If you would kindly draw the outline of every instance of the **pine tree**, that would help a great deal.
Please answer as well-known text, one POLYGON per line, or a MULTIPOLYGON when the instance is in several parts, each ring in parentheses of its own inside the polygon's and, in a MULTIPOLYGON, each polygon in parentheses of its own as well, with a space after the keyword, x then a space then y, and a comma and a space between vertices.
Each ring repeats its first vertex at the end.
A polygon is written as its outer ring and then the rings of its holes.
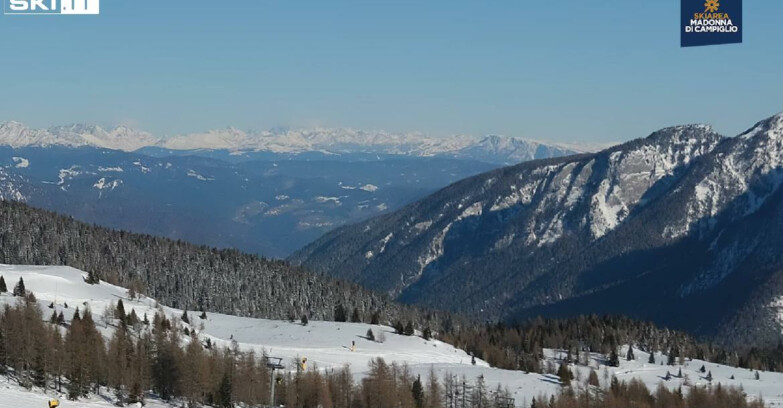
POLYGON ((93 271, 89 271, 88 274, 87 279, 86 277, 85 282, 92 285, 101 283, 100 282, 100 278, 97 272, 93 271))
POLYGON ((411 336, 415 333, 413 325, 411 321, 408 321, 408 322, 404 329, 404 334, 407 336, 411 336))
POLYGON ((655 352, 654 351, 650 351, 649 357, 648 359, 648 363, 651 364, 655 364, 655 355, 654 357, 655 352))
POLYGON ((609 366, 618 367, 619 367, 619 357, 617 353, 616 349, 612 349, 609 359, 608 364, 609 366))
POLYGON ((626 356, 626 360, 629 361, 635 360, 635 356, 634 354, 632 345, 629 345, 628 351, 626 356))
POLYGON ((7 292, 7 288, 6 283, 3 276, 0 276, 0 293, 5 293, 7 292))
POLYGON ((115 319, 119 320, 120 321, 124 321, 126 317, 126 315, 124 305, 122 299, 119 299, 117 304, 115 308, 115 319))
POLYGON ((305 326, 309 323, 309 318, 308 320, 307 314, 303 314, 301 317, 301 323, 304 327, 305 326))
POLYGON ((420 374, 413 383, 412 386, 411 391, 415 404, 415 408, 422 408, 424 403, 424 394, 423 387, 421 381, 420 374))
POLYGON ((427 327, 422 331, 422 337, 426 340, 430 340, 432 336, 431 328, 427 327))
POLYGON ((676 361, 679 354, 679 350, 676 346, 671 348, 668 357, 667 361, 667 365, 668 365, 672 366, 676 364, 676 361))
POLYGON ((371 321, 370 324, 375 325, 379 325, 380 323, 380 318, 379 311, 378 313, 377 311, 373 313, 371 317, 371 321))
POLYGON ((334 321, 339 322, 346 322, 347 318, 346 314, 346 310, 342 304, 337 304, 339 305, 335 306, 334 313, 334 321))
POLYGON ((187 312, 187 310, 184 310, 181 319, 183 323, 189 324, 190 323, 189 318, 187 312))
POLYGON ((573 374, 570 369, 565 363, 561 363, 558 369, 557 374, 563 386, 568 386, 573 379, 573 374))
POLYGON ((371 327, 367 332, 366 334, 366 338, 371 341, 375 341, 375 336, 373 331, 371 327))
POLYGON ((205 320, 207 319, 207 315, 205 311, 202 311, 201 316, 200 314, 200 319, 205 320))
POLYGON ((128 325, 133 326, 134 326, 138 325, 139 321, 138 317, 135 312, 135 308, 131 308, 131 312, 127 317, 127 321, 128 325))
POLYGON ((357 323, 361 322, 361 318, 359 313, 358 308, 354 308, 353 311, 351 318, 351 322, 357 323))
POLYGON ((15 287, 13 293, 14 296, 20 297, 24 297, 26 294, 26 290, 24 282, 22 277, 20 277, 18 282, 15 287))
POLYGON ((218 389, 215 404, 216 406, 222 408, 233 408, 232 397, 232 385, 228 373, 224 373, 218 389))

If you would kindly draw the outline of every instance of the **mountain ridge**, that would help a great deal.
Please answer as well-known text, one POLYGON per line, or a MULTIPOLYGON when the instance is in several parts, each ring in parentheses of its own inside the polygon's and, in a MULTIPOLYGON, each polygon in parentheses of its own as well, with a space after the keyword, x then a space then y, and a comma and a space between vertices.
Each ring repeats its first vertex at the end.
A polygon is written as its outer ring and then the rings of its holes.
POLYGON ((446 156, 506 164, 546 157, 561 156, 591 150, 589 146, 578 147, 574 145, 543 142, 501 135, 472 136, 466 135, 454 135, 443 137, 432 137, 419 132, 395 133, 380 131, 365 131, 345 128, 281 129, 247 132, 233 127, 211 130, 206 132, 160 137, 124 126, 105 128, 96 125, 78 124, 55 126, 45 129, 32 129, 19 122, 10 121, 0 124, 0 144, 15 147, 41 147, 56 146, 77 147, 90 146, 131 152, 144 148, 161 148, 175 151, 224 150, 235 154, 245 152, 264 152, 294 154, 313 152, 337 155, 349 153, 383 154, 418 157, 446 156))
POLYGON ((739 311, 749 307, 756 316, 774 316, 773 306, 783 294, 777 267, 783 267, 771 237, 777 237, 778 202, 783 200, 783 114, 761 121, 737 137, 725 138, 704 125, 677 126, 592 154, 523 163, 464 179, 398 211, 332 232, 293 255, 290 260, 327 274, 353 280, 407 302, 465 312, 485 319, 533 317, 536 313, 566 315, 579 311, 622 313, 707 335, 731 333, 729 341, 748 341, 748 333, 755 332, 762 341, 776 342, 781 336, 776 317, 744 324, 744 334, 727 323, 739 319, 739 311), (768 224, 756 219, 763 208, 775 215, 768 224), (776 289, 762 296, 765 283, 776 289), (699 316, 713 309, 714 317, 699 316))

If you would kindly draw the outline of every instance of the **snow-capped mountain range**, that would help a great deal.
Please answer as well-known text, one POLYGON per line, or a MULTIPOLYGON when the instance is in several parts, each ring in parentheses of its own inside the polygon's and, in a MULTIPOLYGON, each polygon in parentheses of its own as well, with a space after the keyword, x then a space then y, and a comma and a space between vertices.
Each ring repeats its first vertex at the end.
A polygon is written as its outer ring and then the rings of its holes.
POLYGON ((314 269, 384 291, 404 301, 466 312, 488 319, 593 313, 621 313, 708 335, 720 333, 722 342, 765 341, 774 344, 783 338, 780 314, 783 294, 783 189, 783 113, 760 122, 738 137, 725 138, 703 125, 672 127, 597 153, 523 163, 465 179, 398 211, 333 231, 294 255, 292 259, 314 269))
POLYGON ((435 137, 416 132, 399 134, 380 131, 365 131, 343 128, 287 129, 247 132, 232 127, 200 133, 162 137, 122 126, 106 129, 99 126, 80 124, 54 127, 47 129, 31 129, 20 123, 11 121, 0 124, 0 144, 15 147, 44 147, 55 146, 78 147, 90 146, 130 152, 149 147, 179 151, 206 150, 225 150, 233 153, 250 152, 267 152, 283 154, 298 154, 313 152, 335 155, 355 153, 395 155, 421 157, 444 156, 484 161, 489 163, 510 164, 533 159, 562 156, 590 150, 590 146, 578 147, 533 141, 513 137, 492 135, 483 137, 460 135, 445 137, 435 137))

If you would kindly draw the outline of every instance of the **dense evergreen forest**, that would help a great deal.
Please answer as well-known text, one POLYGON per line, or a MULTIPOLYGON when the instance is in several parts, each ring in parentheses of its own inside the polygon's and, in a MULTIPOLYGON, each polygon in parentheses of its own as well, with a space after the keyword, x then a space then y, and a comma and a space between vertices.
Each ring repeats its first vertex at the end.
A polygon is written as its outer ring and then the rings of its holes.
POLYGON ((567 354, 566 361, 585 365, 588 353, 605 354, 607 363, 615 366, 619 357, 616 351, 620 345, 628 345, 647 352, 660 352, 667 356, 669 365, 680 363, 686 358, 693 358, 731 366, 766 371, 783 372, 783 344, 768 348, 751 347, 742 349, 729 349, 710 343, 705 343, 683 332, 658 327, 652 323, 640 321, 620 316, 605 316, 589 315, 566 319, 550 319, 538 318, 518 325, 508 326, 504 324, 468 325, 440 333, 440 339, 483 359, 493 366, 506 369, 556 373, 556 368, 541 366, 544 348, 564 350, 567 354))
POLYGON ((438 327, 439 316, 395 303, 387 297, 364 289, 355 284, 313 274, 282 261, 271 260, 229 249, 216 249, 158 237, 112 230, 76 221, 69 217, 33 208, 18 202, 0 200, 0 262, 8 264, 67 265, 89 272, 92 279, 99 279, 143 293, 169 306, 192 310, 204 310, 251 317, 281 319, 298 318, 306 314, 310 319, 333 320, 337 311, 355 311, 367 323, 374 314, 386 323, 400 318, 438 327))

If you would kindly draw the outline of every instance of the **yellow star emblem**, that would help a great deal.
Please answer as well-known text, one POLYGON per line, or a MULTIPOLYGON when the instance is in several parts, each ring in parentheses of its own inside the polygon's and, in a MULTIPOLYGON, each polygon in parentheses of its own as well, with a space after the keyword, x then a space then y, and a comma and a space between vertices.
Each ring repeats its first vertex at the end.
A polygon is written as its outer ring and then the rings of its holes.
POLYGON ((706 0, 705 5, 704 3, 705 8, 705 12, 709 12, 713 13, 717 11, 718 11, 720 4, 718 0, 706 0))

